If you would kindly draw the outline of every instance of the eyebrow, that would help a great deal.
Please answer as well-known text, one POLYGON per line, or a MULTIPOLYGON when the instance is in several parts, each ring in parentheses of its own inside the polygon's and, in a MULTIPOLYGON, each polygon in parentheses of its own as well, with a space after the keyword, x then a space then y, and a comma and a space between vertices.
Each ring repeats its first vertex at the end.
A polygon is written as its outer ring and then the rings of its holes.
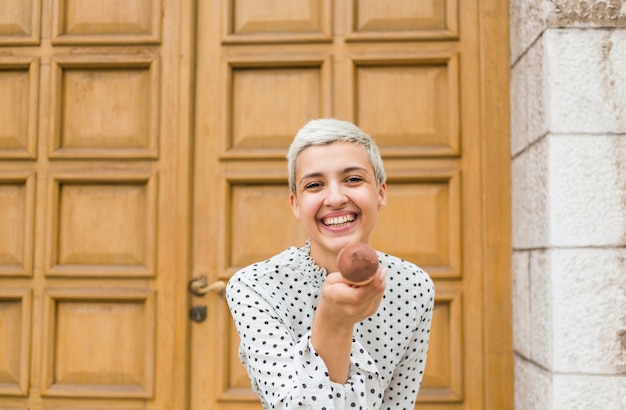
MULTIPOLYGON (((357 166, 353 166, 345 168, 341 171, 341 174, 344 174, 349 173, 355 171, 363 171, 367 172, 367 169, 363 167, 357 166)), ((324 176, 324 172, 313 172, 302 176, 299 181, 301 182, 306 179, 312 178, 316 178, 324 176)))

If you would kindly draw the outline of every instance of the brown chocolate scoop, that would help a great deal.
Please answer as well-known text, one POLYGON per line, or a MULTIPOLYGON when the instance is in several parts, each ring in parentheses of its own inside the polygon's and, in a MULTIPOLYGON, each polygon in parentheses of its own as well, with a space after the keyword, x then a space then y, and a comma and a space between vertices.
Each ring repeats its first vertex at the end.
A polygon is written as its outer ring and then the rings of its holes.
POLYGON ((337 266, 343 277, 349 282, 354 285, 363 286, 369 283, 374 277, 379 265, 377 256, 373 248, 365 243, 357 242, 346 246, 337 254, 337 266))

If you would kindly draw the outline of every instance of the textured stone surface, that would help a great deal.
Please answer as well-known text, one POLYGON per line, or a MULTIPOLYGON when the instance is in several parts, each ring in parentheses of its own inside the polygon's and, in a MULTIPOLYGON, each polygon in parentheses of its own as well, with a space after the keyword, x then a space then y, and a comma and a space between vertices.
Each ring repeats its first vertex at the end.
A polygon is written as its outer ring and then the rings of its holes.
POLYGON ((559 373, 595 374, 616 375, 626 373, 626 346, 623 345, 622 332, 626 331, 626 284, 624 277, 626 270, 626 249, 621 248, 613 249, 556 249, 551 252, 551 261, 554 286, 552 290, 553 300, 553 361, 555 371, 559 373))
POLYGON ((551 246, 583 247, 590 246, 626 246, 626 203, 624 191, 626 187, 626 138, 612 135, 550 135, 530 147, 512 160, 512 190, 513 246, 515 250, 551 246))
POLYGON ((547 28, 626 28, 626 0, 509 0, 510 48, 510 60, 512 65, 525 53, 547 28))
POLYGON ((546 2, 546 14, 549 26, 556 27, 622 27, 626 26, 626 9, 624 0, 551 0, 546 2))
POLYGON ((626 55, 626 30, 595 30, 565 29, 561 30, 549 29, 544 34, 546 74, 548 124, 550 133, 626 133, 626 71, 625 67, 626 55))
POLYGON ((515 364, 515 409, 522 410, 550 410, 555 409, 562 410, 552 406, 552 385, 551 374, 544 369, 520 357, 516 357, 515 364))
POLYGON ((532 332, 530 310, 530 286, 529 267, 530 251, 515 251, 512 256, 512 288, 513 324, 513 345, 515 351, 522 356, 529 359, 531 355, 530 346, 531 348, 530 340, 532 332))
MULTIPOLYGON (((622 410, 626 409, 626 378, 613 376, 599 376, 558 374, 553 376, 552 387, 553 385, 553 398, 554 402, 551 408, 557 410, 565 409, 572 410, 587 410, 591 409, 598 410, 622 410)), ((524 409, 527 407, 521 406, 517 409, 524 409)))
POLYGON ((540 248, 548 246, 549 240, 548 176, 548 147, 546 139, 542 139, 530 147, 512 161, 512 243, 515 250, 540 248))
POLYGON ((546 72, 544 39, 543 35, 528 51, 525 56, 526 64, 528 68, 528 82, 526 92, 528 96, 528 142, 531 144, 544 137, 548 132, 549 125, 547 117, 548 113, 546 92, 548 89, 546 83, 546 72))
POLYGON ((519 410, 588 410, 592 409, 605 410, 621 410, 626 409, 626 378, 617 376, 599 376, 559 374, 553 374, 525 359, 517 357, 515 363, 515 408, 519 410))
POLYGON ((553 370, 553 337, 554 327, 553 304, 553 292, 555 285, 553 281, 550 252, 546 250, 536 250, 531 253, 530 266, 530 304, 531 326, 531 360, 546 370, 553 370))
POLYGON ((549 410, 574 409, 626 410, 626 17, 626 0, 510 0, 512 206, 513 234, 512 285, 515 362, 515 409, 549 410))
POLYGON ((626 246, 626 166, 626 138, 617 136, 583 135, 549 136, 549 166, 550 170, 549 187, 550 227, 550 244, 554 246, 580 247, 593 246, 626 246))
POLYGON ((547 26, 547 20, 546 11, 547 9, 546 0, 509 0, 510 49, 510 58, 512 63, 518 60, 523 53, 533 44, 547 26))
POLYGON ((523 58, 511 68, 510 83, 510 117, 511 129, 510 146, 511 156, 516 156, 529 146, 529 107, 528 78, 530 74, 526 58, 523 58))
POLYGON ((543 38, 541 36, 513 67, 511 73, 511 154, 515 156, 525 149, 532 143, 545 136, 548 130, 545 88, 545 71, 543 38))

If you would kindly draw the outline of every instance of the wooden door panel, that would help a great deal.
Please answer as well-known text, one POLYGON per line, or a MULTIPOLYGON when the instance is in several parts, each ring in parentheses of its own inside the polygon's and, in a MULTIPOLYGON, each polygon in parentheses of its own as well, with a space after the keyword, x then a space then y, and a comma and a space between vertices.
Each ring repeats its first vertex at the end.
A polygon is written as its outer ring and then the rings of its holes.
POLYGON ((461 224, 461 174, 455 161, 425 162, 389 160, 385 163, 388 174, 388 206, 379 213, 377 225, 371 237, 371 244, 377 249, 392 253, 407 260, 415 261, 435 279, 460 278, 462 257, 461 252, 462 235, 459 228, 461 224), (402 240, 397 240, 400 235, 402 240))
POLYGON ((265 52, 261 54, 234 55, 227 59, 224 92, 228 97, 224 102, 225 119, 227 119, 224 158, 249 157, 264 158, 273 157, 282 159, 285 155, 285 147, 289 145, 292 138, 293 129, 299 127, 301 123, 307 119, 327 115, 330 111, 331 71, 331 62, 326 55, 303 53, 299 55, 265 52))
POLYGON ((57 276, 149 277, 155 275, 155 265, 157 221, 156 215, 157 203, 157 178, 155 174, 119 172, 110 174, 100 171, 86 171, 54 175, 49 182, 48 246, 46 275, 57 276))
POLYGON ((60 56, 52 60, 53 82, 51 129, 53 133, 49 140, 49 157, 56 158, 156 158, 158 153, 160 79, 159 60, 153 55, 136 56, 128 55, 108 55, 104 56, 60 56))
POLYGON ((0 339, 2 343, 2 348, 0 352, 0 395, 24 396, 28 395, 28 390, 31 337, 31 306, 32 294, 29 289, 17 288, 0 288, 0 339))
POLYGON ((404 54, 392 52, 379 53, 373 52, 352 59, 352 80, 354 84, 354 117, 361 127, 377 138, 383 156, 440 155, 459 155, 459 70, 457 53, 441 50, 417 50, 406 50, 404 54), (391 102, 394 106, 393 111, 387 108, 391 102))
POLYGON ((32 255, 34 231, 34 220, 35 178, 33 173, 28 171, 8 172, 0 172, 0 226, 3 226, 0 230, 0 276, 19 276, 28 277, 32 275, 33 263, 32 255))
MULTIPOLYGON (((371 0, 315 1, 278 2, 249 0, 199 4, 198 60, 195 188, 197 196, 195 217, 199 227, 194 246, 195 271, 208 272, 212 279, 226 281, 238 268, 271 256, 289 246, 302 244, 305 234, 288 207, 287 172, 284 157, 295 132, 310 119, 330 116, 352 121, 375 138, 381 150, 388 175, 388 206, 381 212, 371 242, 374 247, 417 263, 432 275, 437 290, 429 356, 418 400, 419 408, 438 409, 481 408, 483 403, 483 359, 481 345, 483 338, 480 285, 482 244, 473 234, 482 208, 480 185, 481 171, 478 114, 480 104, 478 30, 479 1, 461 3, 457 0, 380 2, 371 0), (204 184, 218 188, 217 192, 209 190, 204 184)), ((210 402, 217 408, 261 408, 237 355, 239 339, 228 314, 223 298, 213 297, 207 302, 214 315, 205 328, 194 327, 194 340, 212 339, 215 343, 198 343, 192 355, 214 357, 221 364, 212 384, 192 383, 192 409, 210 402)), ((194 380, 207 375, 194 369, 194 380)))
POLYGON ((0 133, 0 158, 34 158, 37 132, 37 111, 39 79, 39 59, 30 57, 1 56, 0 61, 0 93, 3 97, 0 101, 0 124, 4 124, 0 133))
POLYGON ((99 289, 79 288, 46 289, 44 293, 42 369, 40 387, 43 395, 52 397, 125 398, 150 398, 154 395, 155 314, 155 294, 151 289, 126 289, 100 287, 99 289))
MULTIPOLYGON (((12 278, 30 278, 33 273, 33 249, 35 218, 35 175, 32 170, 16 167, 9 169, 0 169, 0 282, 8 281, 12 278)), ((39 66, 39 59, 30 57, 2 56, 0 62, 0 121, 3 125, 0 134, 0 161, 33 158, 35 153, 37 99, 39 66)), ((28 392, 31 338, 32 292, 19 281, 10 286, 0 286, 0 343, 3 347, 0 357, 0 395, 26 396, 28 392)), ((18 26, 12 26, 11 22, 28 21, 27 15, 33 10, 19 6, 15 9, 16 15, 4 15, 2 28, 13 27, 7 31, 2 30, 2 34, 11 33, 18 26)), ((31 43, 32 37, 21 37, 33 27, 23 25, 17 43, 31 43)), ((11 38, 0 36, 6 42, 11 38)))
POLYGON ((458 34, 458 0, 441 0, 413 1, 409 0, 395 1, 391 6, 387 3, 374 0, 348 0, 350 7, 348 14, 348 39, 353 41, 358 40, 368 41, 375 40, 423 40, 456 38, 458 34))
POLYGON ((161 38, 161 4, 163 0, 112 0, 105 3, 97 0, 53 0, 52 35, 52 43, 57 44, 105 44, 158 43, 161 38))
POLYGON ((267 42, 277 42, 331 41, 331 0, 297 0, 291 1, 287 4, 280 0, 227 0, 223 12, 224 31, 223 36, 224 43, 267 42))
MULTIPOLYGON (((435 403, 446 404, 462 402, 464 397, 463 388, 463 376, 462 309, 461 290, 459 284, 440 282, 436 291, 435 304, 431 329, 431 339, 435 342, 429 345, 427 364, 418 399, 418 403, 435 403)), ((416 407, 421 408, 421 404, 416 407)))
POLYGON ((0 16, 0 45, 13 44, 22 45, 37 44, 39 40, 40 16, 40 9, 41 1, 37 0, 7 0, 3 2, 3 12, 0 16))
POLYGON ((180 56, 189 52, 190 38, 182 35, 183 22, 191 18, 190 2, 168 0, 92 1, 94 0, 5 1, 0 19, 0 244, 0 408, 41 410, 45 408, 84 409, 134 409, 185 408, 186 358, 187 294, 186 283, 189 192, 189 113, 190 63, 180 56))
POLYGON ((289 194, 283 180, 276 183, 249 182, 254 180, 254 176, 248 176, 244 183, 230 180, 230 191, 229 206, 232 210, 231 222, 226 232, 231 232, 229 249, 230 253, 228 270, 232 272, 238 268, 264 259, 281 249, 301 243, 306 239, 306 235, 299 222, 294 218, 289 218, 291 211, 289 204, 285 199, 289 194))

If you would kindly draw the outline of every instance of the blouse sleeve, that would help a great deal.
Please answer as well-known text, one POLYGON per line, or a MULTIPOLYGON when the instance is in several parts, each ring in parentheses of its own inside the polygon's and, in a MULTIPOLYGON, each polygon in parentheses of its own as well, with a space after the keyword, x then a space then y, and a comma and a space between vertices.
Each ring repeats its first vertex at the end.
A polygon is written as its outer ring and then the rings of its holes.
POLYGON ((415 326, 407 348, 401 360, 395 370, 389 385, 385 392, 383 409, 413 409, 423 376, 425 368, 430 334, 430 330, 433 312, 435 291, 432 280, 426 278, 426 291, 416 307, 416 311, 423 313, 415 318, 415 326))
POLYGON ((358 342, 353 339, 348 380, 344 385, 330 381, 325 363, 315 350, 310 340, 310 332, 297 339, 276 313, 270 303, 243 282, 234 278, 228 283, 227 296, 229 307, 241 340, 239 351, 241 361, 245 365, 252 383, 252 387, 264 403, 265 408, 278 409, 368 409, 380 409, 384 393, 383 383, 372 358, 358 342))

